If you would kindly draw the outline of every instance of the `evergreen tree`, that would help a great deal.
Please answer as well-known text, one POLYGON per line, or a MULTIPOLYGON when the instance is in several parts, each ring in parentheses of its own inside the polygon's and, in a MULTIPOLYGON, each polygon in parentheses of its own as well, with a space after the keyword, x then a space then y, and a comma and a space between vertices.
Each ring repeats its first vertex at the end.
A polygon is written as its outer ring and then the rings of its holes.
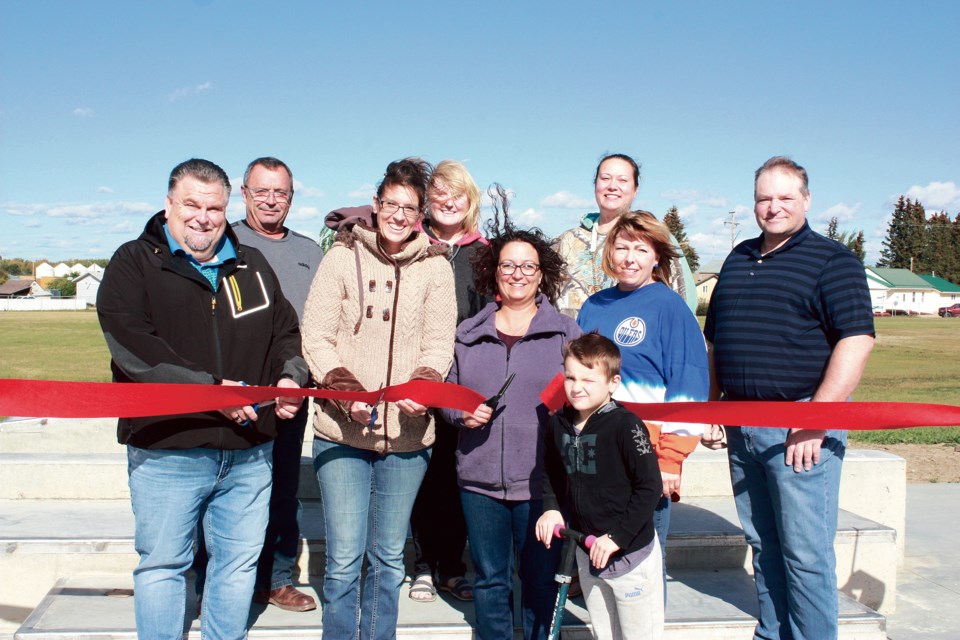
POLYGON ((843 231, 836 237, 837 241, 844 245, 853 252, 862 263, 865 262, 864 233, 861 229, 857 231, 843 231))
POLYGON ((924 229, 926 225, 925 212, 919 201, 915 202, 901 195, 895 207, 891 221, 888 227, 887 235, 882 244, 881 257, 876 265, 881 267, 902 268, 911 269, 920 272, 922 267, 924 229))
POLYGON ((932 214, 926 225, 923 252, 923 259, 924 273, 929 272, 951 281, 956 281, 960 272, 960 259, 952 222, 945 212, 932 214))
POLYGON ((830 218, 827 229, 826 233, 826 237, 830 239, 837 240, 839 239, 838 230, 838 218, 835 216, 830 218))
POLYGON ((686 235, 684 225, 680 217, 676 206, 672 206, 662 220, 676 239, 687 261, 691 271, 698 271, 700 264, 698 255, 694 248, 690 245, 686 235))

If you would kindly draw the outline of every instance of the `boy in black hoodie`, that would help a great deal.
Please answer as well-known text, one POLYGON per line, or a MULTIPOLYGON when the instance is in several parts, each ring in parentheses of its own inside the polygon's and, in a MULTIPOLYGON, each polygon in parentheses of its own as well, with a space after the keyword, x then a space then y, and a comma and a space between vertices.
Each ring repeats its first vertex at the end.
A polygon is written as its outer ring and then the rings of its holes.
POLYGON ((588 554, 577 549, 579 573, 595 639, 647 639, 663 637, 664 611, 661 557, 653 523, 653 513, 662 491, 661 475, 646 427, 641 420, 610 397, 619 385, 620 354, 614 342, 593 332, 570 342, 564 350, 565 392, 570 406, 550 418, 547 435, 543 497, 544 513, 537 523, 537 538, 549 548, 555 525, 565 525, 560 506, 571 515, 570 528, 598 537, 588 554))

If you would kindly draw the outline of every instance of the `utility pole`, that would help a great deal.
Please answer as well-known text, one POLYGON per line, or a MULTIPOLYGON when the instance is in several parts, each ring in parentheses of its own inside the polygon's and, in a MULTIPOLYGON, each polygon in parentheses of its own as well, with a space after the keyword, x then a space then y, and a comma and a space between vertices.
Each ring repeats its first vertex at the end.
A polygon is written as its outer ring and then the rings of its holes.
POLYGON ((740 226, 741 223, 736 222, 736 210, 729 211, 730 221, 724 221, 724 226, 729 225, 731 229, 731 237, 730 248, 732 252, 735 243, 736 235, 736 227, 740 226))

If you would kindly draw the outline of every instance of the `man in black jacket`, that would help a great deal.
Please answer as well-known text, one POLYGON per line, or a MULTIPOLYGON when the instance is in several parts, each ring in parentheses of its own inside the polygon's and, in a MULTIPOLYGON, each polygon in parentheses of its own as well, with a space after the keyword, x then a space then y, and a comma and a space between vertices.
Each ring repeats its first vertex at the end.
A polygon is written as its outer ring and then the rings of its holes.
MULTIPOLYGON (((99 318, 111 356, 114 381, 300 387, 307 382, 296 313, 282 293, 277 278, 260 251, 240 245, 225 219, 231 184, 224 170, 209 161, 192 159, 173 168, 164 210, 150 218, 140 238, 120 246, 107 268, 96 300, 99 318)), ((267 521, 271 483, 272 447, 277 418, 292 419, 301 405, 300 398, 279 396, 272 407, 241 406, 193 414, 119 419, 118 440, 127 445, 129 482, 136 525, 135 542, 141 560, 134 573, 136 619, 140 638, 182 638, 184 627, 187 571, 191 565, 197 521, 202 518, 210 560, 201 626, 204 637, 244 637, 257 563, 267 521)))

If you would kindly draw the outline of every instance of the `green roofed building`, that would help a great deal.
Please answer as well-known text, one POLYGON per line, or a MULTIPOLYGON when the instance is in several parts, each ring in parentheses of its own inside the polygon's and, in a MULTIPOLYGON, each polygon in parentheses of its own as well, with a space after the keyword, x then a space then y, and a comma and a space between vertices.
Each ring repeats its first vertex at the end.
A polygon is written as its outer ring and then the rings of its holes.
POLYGON ((940 292, 934 284, 907 269, 895 268, 865 267, 865 269, 875 314, 886 313, 893 315, 903 314, 912 315, 936 315, 939 307, 942 306, 940 292))

